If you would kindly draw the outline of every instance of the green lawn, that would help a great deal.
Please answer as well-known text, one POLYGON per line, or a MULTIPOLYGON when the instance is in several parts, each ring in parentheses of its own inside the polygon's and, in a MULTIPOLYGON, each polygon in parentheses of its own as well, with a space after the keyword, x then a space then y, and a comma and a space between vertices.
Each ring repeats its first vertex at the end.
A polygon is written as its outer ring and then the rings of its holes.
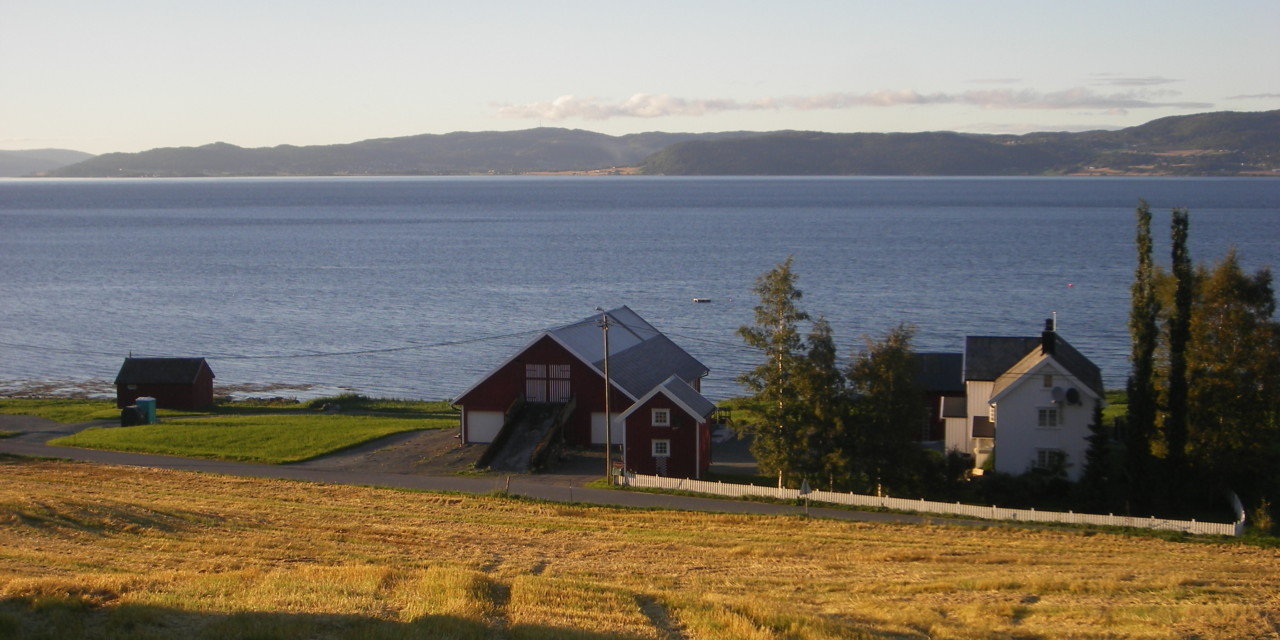
MULTIPOLYGON (((92 428, 52 442, 56 445, 279 464, 304 460, 354 446, 381 437, 405 431, 454 428, 458 424, 457 413, 445 402, 379 399, 349 395, 303 402, 221 402, 203 411, 159 410, 160 424, 131 427, 92 428), (321 413, 317 410, 326 405, 339 405, 342 413, 321 413)), ((113 400, 0 398, 0 414, 34 415, 64 423, 118 420, 120 413, 113 400)))
POLYGON ((85 422, 102 419, 118 419, 120 414, 113 400, 105 400, 34 398, 0 398, 0 414, 39 416, 62 423, 72 423, 85 422))
POLYGON ((293 414, 289 415, 248 415, 169 419, 159 424, 130 427, 90 428, 77 434, 50 441, 53 445, 278 464, 302 461, 396 433, 415 430, 452 428, 458 424, 454 418, 411 418, 332 414, 293 414))

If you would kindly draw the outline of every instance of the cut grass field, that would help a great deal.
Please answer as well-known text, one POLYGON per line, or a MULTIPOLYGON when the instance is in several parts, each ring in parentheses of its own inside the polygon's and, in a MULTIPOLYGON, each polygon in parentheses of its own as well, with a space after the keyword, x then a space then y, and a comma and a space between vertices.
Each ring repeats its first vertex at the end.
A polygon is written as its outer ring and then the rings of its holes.
POLYGON ((294 415, 254 416, 248 415, 211 418, 170 419, 160 424, 129 427, 92 428, 49 442, 54 445, 274 464, 302 461, 400 432, 456 426, 456 421, 444 422, 419 419, 340 415, 294 415))
POLYGON ((1043 638, 1275 638, 1280 624, 1280 551, 1214 541, 1181 542, 1074 531, 840 522, 799 518, 629 510, 533 502, 494 496, 442 495, 50 461, 0 460, 0 637, 42 638, 622 638, 626 639, 1043 638))

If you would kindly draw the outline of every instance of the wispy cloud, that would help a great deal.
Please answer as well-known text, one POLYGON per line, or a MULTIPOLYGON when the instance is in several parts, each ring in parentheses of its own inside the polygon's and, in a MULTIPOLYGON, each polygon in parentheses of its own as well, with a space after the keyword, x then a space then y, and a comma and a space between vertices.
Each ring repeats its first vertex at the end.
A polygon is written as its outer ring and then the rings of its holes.
POLYGON ((1231 100, 1254 99, 1271 99, 1280 98, 1280 93, 1263 93, 1261 94, 1251 94, 1230 96, 1225 99, 1231 100))
POLYGON ((1112 86, 1141 87, 1162 85, 1176 83, 1180 80, 1159 76, 1142 76, 1138 77, 1130 76, 1122 76, 1107 74, 1101 74, 1093 84, 1097 85, 1112 86))
POLYGON ((833 93, 811 96, 772 97, 749 101, 730 99, 691 99, 662 94, 636 94, 621 102, 606 102, 595 98, 564 95, 550 101, 497 106, 497 115, 508 118, 562 120, 568 119, 603 120, 614 118, 650 118, 674 116, 694 117, 734 111, 845 109, 868 107, 928 106, 960 104, 990 109, 1056 110, 1063 109, 1121 112, 1133 109, 1168 108, 1210 108, 1213 103, 1162 100, 1173 93, 1137 90, 1104 94, 1087 88, 1073 88, 1061 91, 1045 92, 1031 90, 979 89, 957 93, 924 93, 913 90, 882 90, 864 93, 833 93))

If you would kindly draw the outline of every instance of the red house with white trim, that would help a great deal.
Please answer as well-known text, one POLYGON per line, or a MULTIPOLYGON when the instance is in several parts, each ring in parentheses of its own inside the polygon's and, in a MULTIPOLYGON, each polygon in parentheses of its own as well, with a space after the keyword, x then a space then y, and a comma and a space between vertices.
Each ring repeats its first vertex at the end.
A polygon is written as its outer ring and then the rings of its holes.
MULTIPOLYGON (((611 430, 609 440, 615 446, 622 445, 628 466, 632 447, 622 415, 632 415, 638 402, 678 396, 685 406, 675 406, 682 416, 699 415, 704 425, 714 406, 699 394, 700 379, 709 373, 706 367, 625 305, 561 327, 545 331, 455 398, 452 404, 461 408, 460 429, 463 444, 486 443, 517 436, 520 430, 534 428, 522 407, 538 405, 569 405, 561 432, 565 443, 580 446, 605 444, 604 323, 608 323, 611 430)), ((676 438, 668 454, 668 467, 706 471, 707 465, 695 460, 707 448, 673 446, 684 439, 676 438)))
POLYGON ((710 418, 717 407, 677 376, 671 376, 624 412, 618 419, 623 422, 625 434, 624 468, 635 473, 668 477, 701 478, 710 467, 711 459, 710 418))

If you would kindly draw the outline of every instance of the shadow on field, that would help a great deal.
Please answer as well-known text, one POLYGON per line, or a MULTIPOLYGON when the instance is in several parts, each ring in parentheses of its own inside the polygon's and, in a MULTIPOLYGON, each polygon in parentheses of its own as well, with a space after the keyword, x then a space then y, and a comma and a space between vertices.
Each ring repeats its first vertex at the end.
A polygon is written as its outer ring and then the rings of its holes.
POLYGON ((427 615, 409 622, 386 620, 363 615, 253 612, 226 613, 204 612, 150 605, 110 603, 111 594, 98 599, 91 594, 10 597, 0 600, 0 638, 76 640, 81 638, 135 640, 160 640, 181 637, 185 640, 306 640, 314 638, 377 640, 399 640, 423 638, 477 639, 504 638, 595 640, 640 638, 632 635, 603 634, 584 630, 532 625, 516 625, 500 628, 455 616, 427 615))

